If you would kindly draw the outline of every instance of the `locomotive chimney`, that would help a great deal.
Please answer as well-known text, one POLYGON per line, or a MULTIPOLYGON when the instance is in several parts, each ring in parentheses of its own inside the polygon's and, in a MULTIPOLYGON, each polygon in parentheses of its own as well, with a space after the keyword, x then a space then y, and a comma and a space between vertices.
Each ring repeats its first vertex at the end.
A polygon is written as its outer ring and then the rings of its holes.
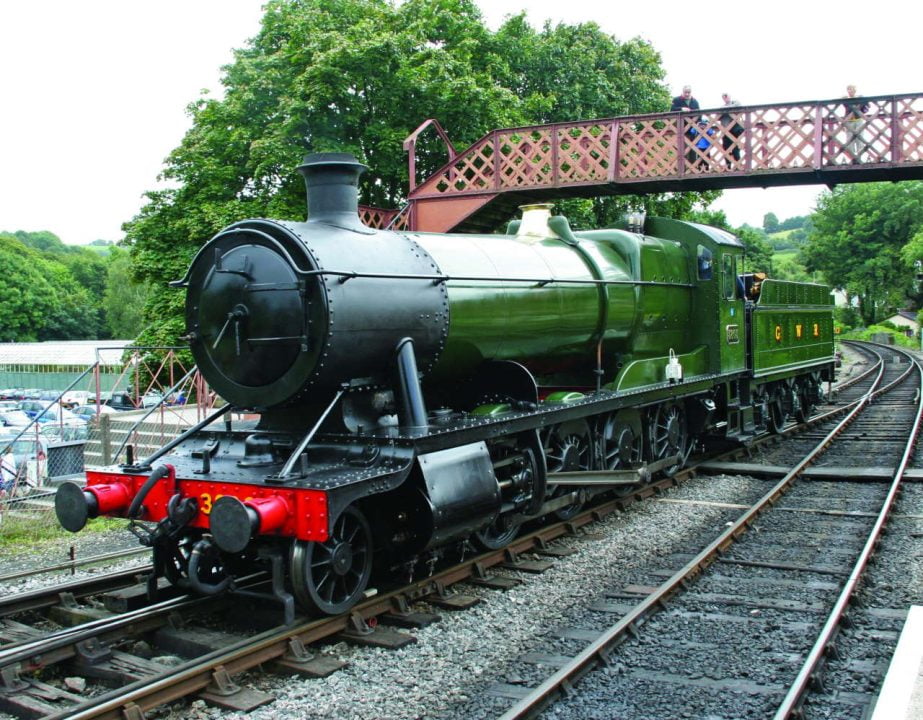
POLYGON ((348 153, 316 153, 305 156, 303 163, 297 169, 304 176, 307 192, 308 222, 321 222, 363 232, 369 232, 368 228, 361 223, 358 216, 358 181, 360 176, 367 168, 356 160, 354 156, 348 153))

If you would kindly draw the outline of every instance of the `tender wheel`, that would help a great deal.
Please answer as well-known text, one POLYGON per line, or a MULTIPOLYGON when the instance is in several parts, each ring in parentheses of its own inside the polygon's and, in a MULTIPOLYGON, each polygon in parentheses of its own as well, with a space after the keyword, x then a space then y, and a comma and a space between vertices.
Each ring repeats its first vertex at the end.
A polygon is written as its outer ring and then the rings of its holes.
POLYGON ((816 406, 816 400, 818 396, 816 385, 811 380, 807 380, 800 385, 798 394, 800 407, 796 412, 796 419, 800 422, 804 422, 808 420, 813 413, 816 406))
POLYGON ((373 558, 371 532, 365 517, 357 508, 350 506, 335 521, 330 537, 325 542, 295 541, 292 552, 291 565, 291 576, 295 597, 303 608, 310 612, 331 615, 340 614, 349 610, 362 596, 366 588, 371 574, 373 558))
POLYGON ((680 455, 681 461, 665 469, 664 472, 668 477, 674 474, 684 466, 690 447, 685 415, 681 406, 677 404, 665 404, 657 407, 650 420, 649 431, 649 444, 651 460, 655 462, 671 456, 680 455))
MULTIPOLYGON (((585 420, 577 420, 554 426, 548 430, 543 443, 545 451, 548 473, 575 471, 583 471, 591 469, 592 461, 592 447, 590 427, 585 420)), ((555 515, 562 520, 570 519, 580 512, 583 503, 575 503, 555 511, 555 515)), ((558 486, 552 494, 552 498, 571 492, 574 489, 570 486, 558 486)))
POLYGON ((780 434, 784 428, 786 417, 783 394, 779 389, 770 394, 768 401, 769 417, 769 428, 772 433, 776 434, 780 434))
POLYGON ((602 460, 604 468, 611 470, 629 468, 641 463, 643 448, 643 436, 635 431, 630 424, 615 415, 610 415, 606 420, 603 430, 603 456, 602 460))

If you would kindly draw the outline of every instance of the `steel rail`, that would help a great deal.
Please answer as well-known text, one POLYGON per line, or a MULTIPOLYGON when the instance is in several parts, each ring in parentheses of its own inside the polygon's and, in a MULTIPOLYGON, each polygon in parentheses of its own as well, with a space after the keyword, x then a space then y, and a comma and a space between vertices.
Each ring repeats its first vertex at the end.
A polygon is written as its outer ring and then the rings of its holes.
POLYGON ((120 588, 132 584, 131 580, 153 568, 149 565, 144 565, 96 578, 90 578, 16 594, 0 598, 0 618, 19 613, 41 609, 58 603, 62 593, 69 593, 77 597, 84 597, 120 588))
MULTIPOLYGON (((64 570, 73 570, 79 567, 123 558, 150 552, 150 548, 138 547, 96 555, 70 560, 53 565, 8 573, 0 576, 0 583, 24 577, 29 577, 64 570)), ((2 601, 0 601, 0 607, 2 607, 2 601)), ((147 565, 146 569, 151 569, 147 565)))
POLYGON ((102 718, 124 718, 123 709, 134 706, 144 711, 181 698, 205 688, 211 683, 213 672, 221 666, 232 676, 266 662, 284 656, 290 649, 290 641, 296 637, 304 644, 316 642, 347 629, 352 625, 398 609, 407 602, 445 593, 446 586, 482 576, 486 570, 501 564, 518 554, 542 549, 547 542, 576 532, 581 528, 625 507, 632 502, 649 497, 668 487, 678 484, 678 477, 662 479, 623 496, 587 510, 568 520, 540 529, 516 539, 506 548, 474 556, 463 562, 396 590, 372 597, 355 606, 350 614, 307 621, 297 625, 271 629, 219 651, 213 652, 172 669, 155 680, 140 680, 126 687, 89 699, 59 714, 47 716, 46 720, 102 718))
POLYGON ((56 718, 122 718, 128 709, 146 710, 178 699, 205 688, 212 682, 214 671, 221 666, 233 675, 284 655, 290 650, 290 641, 296 637, 304 643, 315 642, 346 629, 351 625, 399 608, 406 602, 444 593, 446 586, 484 575, 484 571, 507 561, 516 554, 543 549, 547 542, 575 532, 582 527, 624 507, 632 502, 652 496, 664 488, 678 484, 681 478, 695 472, 693 467, 673 476, 639 487, 627 494, 585 511, 570 519, 518 538, 506 548, 477 556, 425 579, 410 583, 406 587, 373 597, 357 605, 350 615, 314 620, 294 626, 270 630, 172 669, 154 681, 142 680, 126 687, 86 701, 59 714, 48 716, 48 720, 56 718))
MULTIPOLYGON (((143 625, 148 624, 176 611, 193 609, 207 604, 215 598, 191 596, 184 594, 157 603, 109 617, 102 618, 52 632, 38 639, 28 639, 4 645, 0 650, 0 669, 39 658, 40 661, 32 665, 44 666, 53 652, 92 638, 109 637, 118 632, 131 629, 137 630, 143 625)), ((239 580, 242 587, 251 587, 265 582, 265 573, 255 573, 239 580)))
POLYGON ((204 604, 209 598, 192 598, 187 595, 183 595, 110 618, 103 618, 53 632, 39 639, 21 641, 4 646, 0 651, 0 669, 27 662, 39 656, 43 658, 39 665, 44 665, 44 657, 49 653, 79 642, 126 629, 142 621, 149 621, 171 613, 178 609, 186 609, 204 604))
POLYGON ((839 628, 847 607, 857 589, 895 503, 906 468, 914 451, 915 444, 923 417, 923 369, 918 361, 908 353, 898 350, 911 359, 912 366, 919 375, 916 413, 903 455, 894 475, 882 508, 863 548, 815 643, 809 652, 802 667, 774 716, 774 720, 785 720, 799 713, 809 687, 818 678, 817 674, 839 628))
POLYGON ((877 352, 878 359, 876 376, 870 389, 860 398, 846 406, 851 408, 847 415, 784 477, 735 522, 676 573, 665 581, 652 593, 564 666, 559 669, 501 716, 501 720, 510 720, 534 716, 548 705, 561 692, 569 692, 574 683, 599 664, 608 662, 612 649, 625 638, 626 634, 635 631, 640 623, 680 587, 705 569, 742 534, 763 511, 777 501, 795 479, 829 444, 835 437, 848 427, 865 406, 873 399, 884 375, 884 361, 877 352))
MULTIPOLYGON (((872 365, 866 370, 854 377, 837 384, 836 387, 837 392, 851 387, 866 378, 877 369, 877 365, 872 365)), ((861 343, 854 341, 842 341, 845 343, 867 353, 872 352, 874 356, 874 351, 870 351, 866 346, 861 343)))

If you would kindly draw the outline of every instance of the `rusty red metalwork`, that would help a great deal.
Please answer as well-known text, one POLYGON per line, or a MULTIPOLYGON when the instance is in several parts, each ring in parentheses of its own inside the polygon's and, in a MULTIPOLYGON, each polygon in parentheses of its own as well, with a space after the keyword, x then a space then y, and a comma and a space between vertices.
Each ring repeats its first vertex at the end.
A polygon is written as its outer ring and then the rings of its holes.
POLYGON ((494 130, 460 153, 455 151, 439 124, 429 119, 404 141, 409 155, 411 186, 408 204, 390 219, 392 228, 444 232, 471 224, 480 212, 504 195, 518 195, 525 201, 566 196, 587 196, 728 188, 911 179, 923 178, 923 94, 863 97, 869 108, 860 121, 847 119, 843 99, 708 109, 692 113, 663 113, 494 130), (432 125, 449 148, 449 161, 421 184, 416 185, 415 147, 420 133, 432 125))
POLYGON ((398 214, 399 210, 378 208, 369 206, 359 205, 359 217, 361 222, 367 226, 378 229, 387 227, 398 214))

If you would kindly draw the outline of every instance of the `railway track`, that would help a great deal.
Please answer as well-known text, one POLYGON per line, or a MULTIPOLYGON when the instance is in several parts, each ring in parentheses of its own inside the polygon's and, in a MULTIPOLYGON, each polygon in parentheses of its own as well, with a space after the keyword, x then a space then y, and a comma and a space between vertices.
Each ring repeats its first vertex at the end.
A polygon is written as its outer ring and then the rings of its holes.
MULTIPOLYGON (((425 627, 438 618, 429 613, 415 611, 418 602, 426 602, 429 609, 465 608, 475 604, 479 598, 448 589, 455 583, 466 582, 475 587, 510 587, 516 581, 505 574, 511 568, 515 575, 540 570, 549 562, 534 558, 554 558, 568 553, 557 541, 563 538, 588 537, 584 531, 593 523, 638 500, 650 497, 675 484, 676 480, 663 480, 561 523, 520 538, 507 549, 475 558, 393 591, 376 595, 359 605, 349 617, 304 622, 288 627, 269 628, 258 634, 225 635, 226 648, 209 650, 206 642, 198 645, 199 656, 115 690, 100 692, 93 697, 68 698, 33 716, 58 717, 124 717, 191 694, 202 693, 212 702, 222 702, 230 708, 252 709, 269 698, 258 693, 236 692, 230 678, 257 665, 273 662, 278 670, 313 677, 322 676, 343 664, 334 658, 304 648, 331 637, 351 644, 396 647, 414 642, 414 635, 381 628, 385 623, 414 628, 425 627)), ((25 681, 14 672, 4 670, 6 677, 12 677, 14 685, 25 681)), ((140 626, 147 621, 140 612, 133 625, 140 626)), ((866 374, 855 379, 858 386, 867 381, 866 374)), ((841 400, 847 400, 849 391, 844 388, 840 394, 841 400)), ((29 688, 20 686, 16 693, 28 694, 29 688)), ((49 688, 33 687, 47 694, 49 688)))
MULTIPOLYGON (((898 361, 894 351, 886 350, 873 390, 862 392, 845 418, 827 431, 822 420, 815 421, 824 433, 810 432, 796 442, 814 441, 814 446, 787 474, 722 533, 683 563, 679 570, 655 585, 649 574, 630 585, 609 589, 595 610, 606 610, 618 619, 572 655, 548 653, 546 664, 559 668, 528 691, 510 687, 508 695, 521 698, 501 716, 507 719, 536 716, 553 702, 555 718, 584 717, 605 709, 622 717, 671 717, 681 707, 685 717, 794 717, 805 704, 825 708, 826 717, 862 717, 874 700, 875 684, 845 692, 830 692, 821 680, 826 660, 845 644, 835 642, 842 626, 857 619, 848 611, 896 499, 920 424, 920 370, 914 360, 898 361), (876 463, 898 467, 890 483, 860 484, 843 479, 836 485, 819 488, 812 482, 793 483, 819 456, 834 464, 855 461, 854 446, 871 435, 876 441, 876 463), (871 404, 887 392, 889 405, 871 404), (884 422, 887 432, 877 432, 884 422)), ((849 642, 863 659, 862 638, 881 641, 881 628, 871 624, 867 632, 852 632, 849 642)), ((555 639, 574 642, 593 635, 593 628, 579 632, 565 628, 555 639)), ((900 620, 901 609, 882 608, 867 619, 900 620)))

